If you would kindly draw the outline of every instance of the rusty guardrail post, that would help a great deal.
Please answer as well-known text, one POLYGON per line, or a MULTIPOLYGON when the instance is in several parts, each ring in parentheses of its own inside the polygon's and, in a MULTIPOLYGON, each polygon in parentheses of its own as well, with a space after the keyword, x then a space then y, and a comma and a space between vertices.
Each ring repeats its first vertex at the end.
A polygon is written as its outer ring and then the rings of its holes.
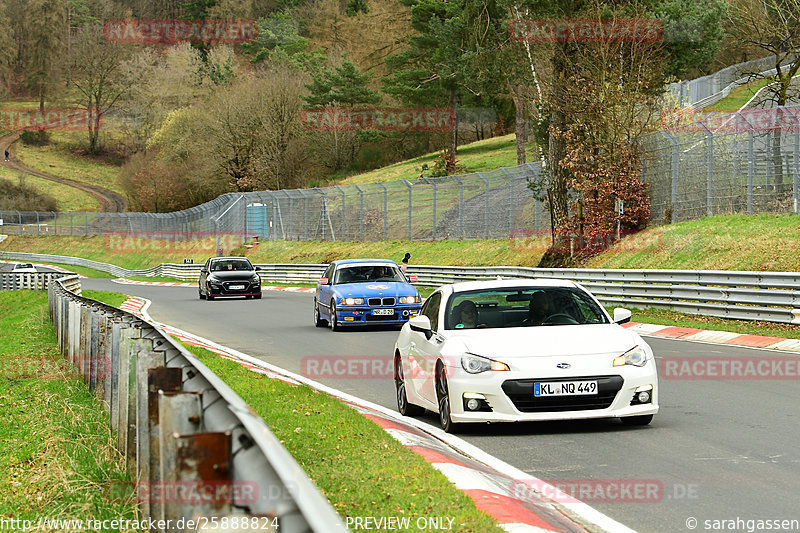
MULTIPOLYGON (((176 457, 176 440, 175 436, 192 434, 203 430, 202 419, 202 394, 198 392, 171 392, 159 391, 158 396, 159 422, 158 431, 160 467, 160 478, 163 486, 173 485, 178 481, 176 457)), ((164 491, 160 491, 161 517, 175 525, 181 517, 181 510, 177 502, 165 497, 164 491)))
MULTIPOLYGON (((165 355, 163 351, 140 351, 136 360, 136 457, 138 488, 142 488, 142 483, 148 483, 152 481, 150 469, 150 446, 149 379, 151 370, 163 368, 165 364, 165 355)), ((140 508, 144 517, 151 517, 149 502, 149 498, 142 498, 140 492, 140 508)))

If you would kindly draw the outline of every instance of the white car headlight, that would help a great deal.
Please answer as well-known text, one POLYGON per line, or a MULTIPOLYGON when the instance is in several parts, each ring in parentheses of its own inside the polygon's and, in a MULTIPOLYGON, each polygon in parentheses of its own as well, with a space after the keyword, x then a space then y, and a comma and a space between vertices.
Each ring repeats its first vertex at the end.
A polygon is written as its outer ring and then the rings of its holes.
POLYGON ((498 371, 509 371, 510 369, 507 364, 480 356, 468 353, 462 356, 461 361, 462 368, 467 372, 471 374, 476 374, 491 370, 498 371))
POLYGON ((641 367, 647 363, 647 357, 643 347, 637 345, 626 353, 614 359, 613 366, 618 366, 631 365, 641 367))
POLYGON ((350 297, 342 299, 340 303, 343 305, 363 305, 365 299, 361 298, 353 298, 350 297))
POLYGON ((419 303, 420 301, 420 297, 418 296, 402 296, 397 300, 402 304, 408 304, 419 303))

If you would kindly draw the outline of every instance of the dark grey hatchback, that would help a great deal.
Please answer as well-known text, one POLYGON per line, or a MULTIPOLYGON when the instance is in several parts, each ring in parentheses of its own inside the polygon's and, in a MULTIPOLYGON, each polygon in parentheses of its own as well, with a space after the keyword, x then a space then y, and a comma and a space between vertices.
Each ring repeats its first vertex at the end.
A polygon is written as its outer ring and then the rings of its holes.
POLYGON ((258 299, 262 298, 260 277, 257 273, 257 268, 253 266, 246 257, 216 257, 208 259, 201 271, 199 282, 199 295, 200 299, 212 300, 218 297, 228 297, 241 296, 258 299))

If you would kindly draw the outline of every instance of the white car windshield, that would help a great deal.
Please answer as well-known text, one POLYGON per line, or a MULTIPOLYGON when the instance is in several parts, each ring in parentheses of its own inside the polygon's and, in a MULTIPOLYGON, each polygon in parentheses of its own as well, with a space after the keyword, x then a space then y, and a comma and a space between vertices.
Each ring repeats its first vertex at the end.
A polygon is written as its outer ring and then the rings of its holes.
POLYGON ((408 282, 396 266, 384 265, 379 264, 371 265, 365 265, 343 266, 338 269, 335 276, 334 284, 374 282, 408 282))
POLYGON ((594 324, 605 324, 609 322, 603 311, 589 295, 577 288, 561 287, 529 288, 518 288, 486 289, 456 293, 449 299, 445 317, 445 329, 464 329, 594 324))

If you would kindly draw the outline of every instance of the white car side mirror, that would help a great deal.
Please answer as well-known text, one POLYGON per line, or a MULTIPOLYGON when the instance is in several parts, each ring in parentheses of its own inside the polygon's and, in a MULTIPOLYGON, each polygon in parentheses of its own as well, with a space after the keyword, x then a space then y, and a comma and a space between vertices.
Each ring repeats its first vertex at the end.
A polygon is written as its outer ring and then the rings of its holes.
POLYGON ((626 323, 630 321, 633 313, 629 310, 624 308, 615 308, 613 311, 613 321, 618 324, 622 324, 626 323))
POLYGON ((423 333, 426 337, 429 341, 433 334, 430 321, 428 317, 424 315, 419 315, 409 319, 408 323, 411 330, 423 333))

